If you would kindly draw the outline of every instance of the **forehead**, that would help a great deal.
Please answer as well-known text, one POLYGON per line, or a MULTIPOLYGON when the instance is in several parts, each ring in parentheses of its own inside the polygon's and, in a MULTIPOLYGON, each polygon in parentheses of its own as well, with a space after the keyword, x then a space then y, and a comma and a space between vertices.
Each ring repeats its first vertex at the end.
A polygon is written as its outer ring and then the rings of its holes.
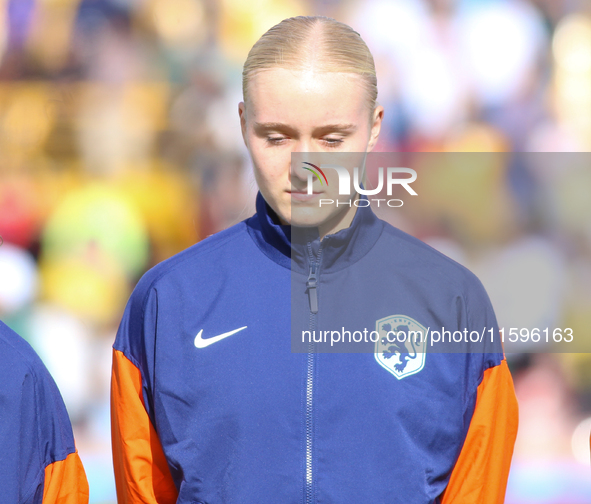
POLYGON ((367 121, 367 97, 362 78, 358 74, 339 72, 321 72, 314 70, 292 70, 281 68, 274 68, 258 72, 250 78, 247 93, 247 104, 248 114, 258 122, 276 122, 287 123, 294 127, 304 128, 317 126, 322 123, 359 123, 367 121))

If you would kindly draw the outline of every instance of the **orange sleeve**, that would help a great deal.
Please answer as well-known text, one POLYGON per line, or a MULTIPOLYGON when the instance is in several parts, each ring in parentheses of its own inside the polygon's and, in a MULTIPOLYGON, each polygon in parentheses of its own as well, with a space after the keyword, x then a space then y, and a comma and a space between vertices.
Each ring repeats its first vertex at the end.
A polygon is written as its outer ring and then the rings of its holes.
POLYGON ((511 376, 505 358, 499 365, 486 370, 478 388, 475 408, 465 441, 446 488, 442 495, 441 504, 503 504, 518 424, 518 407, 511 376))
POLYGON ((89 500, 89 488, 85 472, 77 451, 68 455, 66 459, 49 464, 45 469, 44 487, 42 504, 88 504, 89 500))
POLYGON ((160 441, 144 406, 142 388, 141 371, 121 352, 113 349, 113 361, 111 391, 111 421, 113 458, 118 504, 175 504, 178 496, 160 441))

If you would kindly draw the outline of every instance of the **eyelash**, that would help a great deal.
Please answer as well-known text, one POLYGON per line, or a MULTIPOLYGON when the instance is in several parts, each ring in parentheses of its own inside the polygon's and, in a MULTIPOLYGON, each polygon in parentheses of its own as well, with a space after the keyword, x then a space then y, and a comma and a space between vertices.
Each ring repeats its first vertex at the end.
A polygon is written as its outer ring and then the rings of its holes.
MULTIPOLYGON (((336 139, 330 138, 332 139, 321 140, 330 148, 335 148, 339 146, 343 141, 343 139, 336 139)), ((280 145, 283 140, 286 138, 282 137, 267 137, 266 140, 267 144, 272 145, 280 145)))

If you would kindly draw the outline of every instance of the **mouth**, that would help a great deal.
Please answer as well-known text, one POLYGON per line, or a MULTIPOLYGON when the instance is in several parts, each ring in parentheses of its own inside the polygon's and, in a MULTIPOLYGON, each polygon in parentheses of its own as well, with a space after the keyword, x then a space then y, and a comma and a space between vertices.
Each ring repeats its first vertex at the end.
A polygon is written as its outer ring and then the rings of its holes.
POLYGON ((314 191, 312 194, 308 194, 307 190, 303 190, 292 189, 286 191, 290 196, 292 200, 297 201, 305 202, 313 199, 321 195, 323 193, 314 191))

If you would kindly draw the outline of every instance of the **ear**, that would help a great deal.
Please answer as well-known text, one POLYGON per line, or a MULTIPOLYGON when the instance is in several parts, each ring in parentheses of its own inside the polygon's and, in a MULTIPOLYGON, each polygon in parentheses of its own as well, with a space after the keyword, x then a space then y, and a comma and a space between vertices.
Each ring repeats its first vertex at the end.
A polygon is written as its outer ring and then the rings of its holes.
POLYGON ((369 142, 368 143, 367 152, 372 151, 376 144, 378 140, 382 122, 384 111, 383 106, 377 105, 374 110, 369 142))
POLYGON ((240 102, 238 106, 238 110, 242 135, 245 145, 248 149, 248 146, 246 134, 246 107, 244 102, 240 102))

